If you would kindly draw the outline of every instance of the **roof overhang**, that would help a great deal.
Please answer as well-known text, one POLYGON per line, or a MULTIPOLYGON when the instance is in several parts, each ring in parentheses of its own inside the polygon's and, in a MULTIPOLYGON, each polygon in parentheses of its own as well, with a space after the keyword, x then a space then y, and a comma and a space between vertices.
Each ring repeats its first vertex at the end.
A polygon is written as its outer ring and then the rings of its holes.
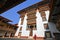
POLYGON ((7 22, 12 22, 12 21, 2 16, 0 16, 0 21, 7 22))
POLYGON ((25 1, 26 0, 0 0, 0 14, 4 12, 17 5, 25 1))

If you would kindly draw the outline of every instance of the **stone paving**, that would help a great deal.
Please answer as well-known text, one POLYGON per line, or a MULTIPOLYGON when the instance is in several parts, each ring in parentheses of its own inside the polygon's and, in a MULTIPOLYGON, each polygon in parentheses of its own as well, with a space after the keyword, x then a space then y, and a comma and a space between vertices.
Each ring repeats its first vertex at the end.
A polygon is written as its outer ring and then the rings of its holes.
POLYGON ((34 39, 30 39, 20 38, 0 38, 0 40, 32 40, 34 39))

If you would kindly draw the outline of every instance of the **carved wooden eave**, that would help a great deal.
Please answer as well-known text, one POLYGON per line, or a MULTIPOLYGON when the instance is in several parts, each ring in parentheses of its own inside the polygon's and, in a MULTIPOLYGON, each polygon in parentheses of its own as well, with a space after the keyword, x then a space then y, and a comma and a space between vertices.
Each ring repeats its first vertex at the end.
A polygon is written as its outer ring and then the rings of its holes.
POLYGON ((34 9, 35 11, 38 7, 38 9, 44 6, 44 5, 48 5, 49 7, 49 2, 51 1, 47 0, 46 1, 42 1, 33 5, 22 10, 18 11, 19 14, 32 12, 32 11, 35 12, 34 9))

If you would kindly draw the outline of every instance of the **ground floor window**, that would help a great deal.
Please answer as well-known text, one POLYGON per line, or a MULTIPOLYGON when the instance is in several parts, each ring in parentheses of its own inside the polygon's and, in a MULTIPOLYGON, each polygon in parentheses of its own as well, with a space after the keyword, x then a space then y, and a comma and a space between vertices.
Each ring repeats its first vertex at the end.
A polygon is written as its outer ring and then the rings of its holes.
POLYGON ((45 31, 45 37, 47 38, 51 38, 52 36, 50 31, 45 31))

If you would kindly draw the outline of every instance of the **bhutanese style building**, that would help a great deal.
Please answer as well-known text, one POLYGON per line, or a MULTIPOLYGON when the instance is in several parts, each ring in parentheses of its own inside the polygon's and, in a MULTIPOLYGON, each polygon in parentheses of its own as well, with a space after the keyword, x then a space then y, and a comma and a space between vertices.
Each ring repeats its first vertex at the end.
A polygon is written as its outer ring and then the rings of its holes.
POLYGON ((54 36, 53 32, 54 33, 59 33, 59 31, 57 29, 55 24, 51 22, 49 22, 50 9, 49 5, 49 1, 47 0, 46 1, 42 1, 33 5, 22 10, 18 12, 20 15, 20 19, 18 25, 19 26, 15 35, 16 36, 18 36, 19 32, 21 36, 21 38, 31 38, 35 36, 36 34, 37 38, 39 38, 41 40, 47 39, 47 40, 51 39, 49 40, 53 40, 54 36))
POLYGON ((12 21, 2 16, 0 16, 0 37, 13 37, 16 31, 17 28, 18 27, 7 22, 12 22, 12 21))

